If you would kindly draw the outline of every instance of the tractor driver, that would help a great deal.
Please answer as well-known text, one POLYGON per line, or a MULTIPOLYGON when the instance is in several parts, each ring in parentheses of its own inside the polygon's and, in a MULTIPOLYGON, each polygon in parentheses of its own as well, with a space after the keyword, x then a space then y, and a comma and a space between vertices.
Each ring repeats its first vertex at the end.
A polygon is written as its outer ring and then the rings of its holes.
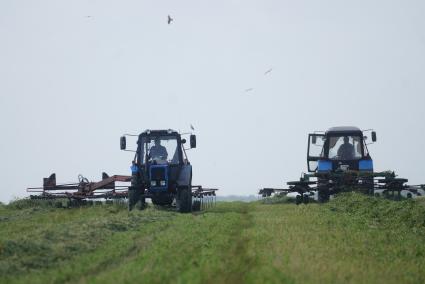
POLYGON ((350 143, 349 142, 349 138, 350 137, 346 136, 344 138, 344 144, 342 144, 339 148, 337 153, 338 157, 342 160, 347 160, 354 159, 355 155, 355 151, 354 146, 350 143))
POLYGON ((149 153, 149 157, 152 159, 168 160, 167 159, 168 155, 167 151, 165 147, 161 145, 160 139, 157 136, 154 141, 154 146, 152 146, 149 153))

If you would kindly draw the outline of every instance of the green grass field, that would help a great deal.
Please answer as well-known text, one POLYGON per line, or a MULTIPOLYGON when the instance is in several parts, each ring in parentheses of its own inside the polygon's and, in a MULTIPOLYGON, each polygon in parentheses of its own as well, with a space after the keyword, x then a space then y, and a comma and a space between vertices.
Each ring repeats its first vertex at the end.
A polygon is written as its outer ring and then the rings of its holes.
POLYGON ((395 202, 353 194, 346 194, 324 205, 312 204, 298 206, 285 203, 264 204, 260 202, 244 203, 221 203, 205 212, 193 214, 180 214, 151 207, 144 211, 127 212, 125 207, 113 205, 68 209, 57 209, 43 204, 31 205, 21 202, 0 206, 0 283, 168 283, 395 283, 425 283, 425 200, 395 202))

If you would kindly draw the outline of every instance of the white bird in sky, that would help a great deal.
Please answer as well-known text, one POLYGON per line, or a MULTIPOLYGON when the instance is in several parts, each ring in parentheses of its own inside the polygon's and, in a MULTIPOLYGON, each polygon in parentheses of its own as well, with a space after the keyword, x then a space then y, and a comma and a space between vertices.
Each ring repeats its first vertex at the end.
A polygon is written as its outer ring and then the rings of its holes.
POLYGON ((272 71, 274 69, 272 68, 271 68, 265 72, 264 75, 266 75, 272 71))
POLYGON ((245 89, 245 92, 249 92, 253 90, 253 88, 252 88, 245 89))
POLYGON ((170 17, 172 16, 168 15, 168 20, 167 21, 169 25, 174 19, 170 17))

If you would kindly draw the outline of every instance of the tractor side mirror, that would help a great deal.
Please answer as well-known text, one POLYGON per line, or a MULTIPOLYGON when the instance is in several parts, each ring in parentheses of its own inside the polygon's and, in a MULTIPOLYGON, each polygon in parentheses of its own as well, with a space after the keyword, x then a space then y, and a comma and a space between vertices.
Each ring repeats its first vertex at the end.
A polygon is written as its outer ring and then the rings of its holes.
POLYGON ((182 144, 185 144, 187 142, 186 139, 183 138, 181 141, 182 144))
POLYGON ((312 138, 312 144, 316 144, 317 140, 317 136, 313 135, 312 138))
POLYGON ((192 135, 194 134, 190 135, 190 147, 192 148, 196 148, 196 135, 192 135))
POLYGON ((377 140, 376 132, 374 131, 372 131, 372 141, 374 142, 378 141, 377 140))
POLYGON ((120 148, 121 150, 125 150, 126 148, 126 138, 127 137, 124 136, 120 137, 120 148))

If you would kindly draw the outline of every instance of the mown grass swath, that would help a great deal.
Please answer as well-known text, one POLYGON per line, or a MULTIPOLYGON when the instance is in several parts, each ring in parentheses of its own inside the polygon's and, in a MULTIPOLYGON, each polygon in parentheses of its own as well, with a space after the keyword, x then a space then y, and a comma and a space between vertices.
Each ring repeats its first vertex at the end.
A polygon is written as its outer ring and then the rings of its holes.
POLYGON ((236 283, 278 282, 289 283, 339 283, 343 282, 362 283, 423 283, 425 279, 422 269, 425 264, 425 203, 422 199, 397 202, 356 194, 344 194, 326 204, 297 205, 286 203, 263 204, 259 202, 245 203, 221 203, 205 212, 193 214, 180 214, 151 207, 144 211, 127 212, 124 206, 110 205, 65 209, 52 206, 29 204, 22 206, 27 201, 0 206, 0 283, 28 283, 90 282, 99 283, 127 282, 178 283, 236 283))

